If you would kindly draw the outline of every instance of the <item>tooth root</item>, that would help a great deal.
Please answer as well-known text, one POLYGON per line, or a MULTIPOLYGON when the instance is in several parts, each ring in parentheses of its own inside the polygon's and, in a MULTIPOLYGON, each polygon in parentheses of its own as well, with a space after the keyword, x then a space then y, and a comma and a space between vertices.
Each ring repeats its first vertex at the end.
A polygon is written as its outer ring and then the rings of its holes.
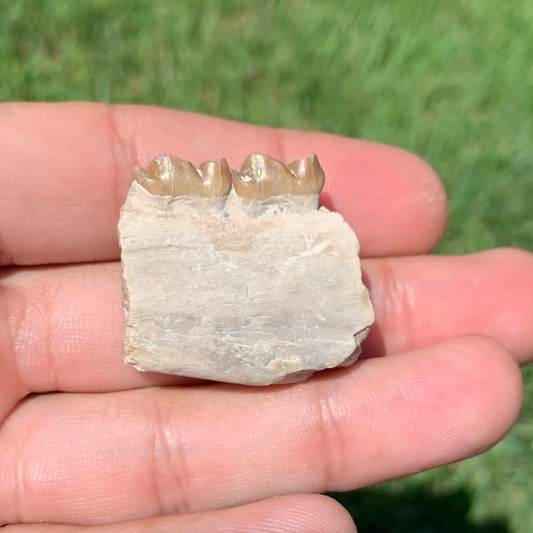
POLYGON ((207 161, 202 163, 197 170, 203 181, 204 192, 204 196, 210 196, 214 197, 227 196, 231 190, 232 184, 232 177, 230 169, 225 159, 221 159, 220 161, 207 161))
POLYGON ((263 200, 273 196, 284 195, 290 193, 294 186, 295 177, 286 165, 271 157, 261 154, 251 154, 244 162, 239 171, 233 174, 233 185, 236 193, 241 197, 247 199, 252 199, 263 200))
POLYGON ((320 194, 325 182, 325 174, 315 154, 313 154, 309 157, 301 160, 296 160, 288 165, 288 167, 297 178, 297 183, 295 190, 292 194, 302 195, 313 194, 320 194))

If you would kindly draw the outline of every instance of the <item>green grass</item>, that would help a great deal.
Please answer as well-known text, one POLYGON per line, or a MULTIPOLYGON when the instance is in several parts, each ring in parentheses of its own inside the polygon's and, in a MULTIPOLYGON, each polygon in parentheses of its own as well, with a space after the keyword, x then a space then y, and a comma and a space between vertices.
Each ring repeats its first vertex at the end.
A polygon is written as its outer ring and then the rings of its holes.
MULTIPOLYGON (((529 0, 401 0, 261 1, 142 1, 0 0, 0 99, 49 100, 87 100, 154 104, 192 110, 253 123, 328 131, 398 145, 426 158, 444 179, 450 200, 450 225, 437 253, 465 253, 497 246, 518 246, 533 250, 533 3, 529 0)), ((531 533, 533 529, 533 373, 525 370, 526 398, 522 419, 507 438, 490 452, 465 462, 338 497, 350 508, 362 532, 462 533, 531 533)))

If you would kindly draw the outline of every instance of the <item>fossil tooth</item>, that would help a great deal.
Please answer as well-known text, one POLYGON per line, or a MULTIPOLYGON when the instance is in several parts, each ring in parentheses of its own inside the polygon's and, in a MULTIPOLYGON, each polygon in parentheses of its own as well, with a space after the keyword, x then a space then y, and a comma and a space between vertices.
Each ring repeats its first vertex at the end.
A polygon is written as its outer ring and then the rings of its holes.
POLYGON ((325 174, 314 152, 310 157, 300 160, 296 160, 289 164, 288 167, 297 178, 295 187, 291 194, 297 195, 316 194, 320 194, 325 182, 325 174))
POLYGON ((227 196, 231 188, 231 175, 230 170, 225 160, 204 162, 197 169, 190 163, 173 156, 161 155, 155 157, 146 169, 139 167, 134 168, 131 175, 131 181, 137 181, 141 186, 154 195, 178 197, 179 196, 199 196, 208 197, 227 196))
POLYGON ((197 169, 198 172, 203 179, 205 196, 227 196, 231 190, 232 186, 232 177, 230 169, 225 159, 221 159, 220 161, 207 161, 202 163, 197 169))
POLYGON ((133 181, 135 181, 139 183, 144 186, 143 184, 145 180, 149 179, 149 175, 147 170, 146 169, 139 166, 135 166, 132 170, 130 176, 130 186, 133 181))
POLYGON ((238 172, 233 174, 234 179, 233 186, 236 193, 240 198, 262 200, 275 196, 284 195, 288 193, 293 189, 296 178, 292 172, 281 162, 271 157, 262 154, 254 153, 249 156, 243 163, 238 172))
POLYGON ((192 194, 198 195, 202 195, 203 183, 196 169, 191 163, 172 156, 165 155, 161 155, 154 158, 148 167, 148 171, 152 179, 160 181, 160 190, 159 194, 163 196, 171 196, 175 197, 192 194))

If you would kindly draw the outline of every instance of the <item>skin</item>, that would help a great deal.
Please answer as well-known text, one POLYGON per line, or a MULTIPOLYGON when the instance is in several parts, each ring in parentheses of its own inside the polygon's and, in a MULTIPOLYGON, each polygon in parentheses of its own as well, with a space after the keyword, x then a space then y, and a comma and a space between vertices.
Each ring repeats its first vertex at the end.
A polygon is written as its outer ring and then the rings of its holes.
POLYGON ((413 155, 391 147, 319 133, 267 129, 166 109, 81 103, 55 104, 0 104, 0 308, 0 522, 10 533, 72 531, 85 527, 100 533, 138 531, 142 526, 154 531, 355 532, 352 520, 335 501, 311 493, 352 489, 469 457, 486 450, 503 437, 517 417, 522 396, 519 366, 533 357, 533 257, 525 251, 502 249, 461 257, 426 257, 441 237, 446 223, 446 200, 442 184, 428 165, 413 155), (224 158, 236 169, 250 152, 267 153, 287 163, 316 152, 327 177, 321 203, 341 213, 359 236, 365 278, 376 310, 377 322, 365 345, 365 357, 350 368, 324 372, 303 384, 254 389, 138 372, 122 363, 121 349, 124 321, 121 305, 120 269, 116 227, 133 165, 146 166, 156 153, 171 153, 194 163, 224 158))

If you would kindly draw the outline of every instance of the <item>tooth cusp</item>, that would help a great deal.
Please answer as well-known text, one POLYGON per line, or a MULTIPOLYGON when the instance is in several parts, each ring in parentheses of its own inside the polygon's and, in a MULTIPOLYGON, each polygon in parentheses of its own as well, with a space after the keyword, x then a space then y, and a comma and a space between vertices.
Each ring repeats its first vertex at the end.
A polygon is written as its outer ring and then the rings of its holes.
POLYGON ((134 181, 138 183, 145 189, 149 192, 154 195, 161 195, 161 186, 160 181, 151 177, 148 169, 139 166, 135 166, 132 170, 130 177, 130 183, 134 182, 134 181))
POLYGON ((130 174, 130 184, 134 182, 134 181, 139 183, 142 185, 145 180, 149 178, 148 172, 145 168, 138 166, 134 166, 130 174))
POLYGON ((215 197, 226 196, 230 193, 232 186, 232 175, 229 167, 225 159, 222 159, 218 161, 207 161, 201 164, 197 169, 199 175, 203 182, 205 195, 215 197))
POLYGON ((244 162, 235 177, 234 182, 234 188, 236 193, 243 198, 249 199, 264 200, 273 196, 277 196, 287 194, 291 194, 295 177, 286 165, 274 158, 258 153, 253 153, 244 162))
POLYGON ((315 154, 313 154, 309 157, 301 160, 296 160, 289 164, 288 168, 292 171, 296 178, 297 181, 296 190, 299 191, 292 194, 320 194, 325 182, 325 174, 315 154))

